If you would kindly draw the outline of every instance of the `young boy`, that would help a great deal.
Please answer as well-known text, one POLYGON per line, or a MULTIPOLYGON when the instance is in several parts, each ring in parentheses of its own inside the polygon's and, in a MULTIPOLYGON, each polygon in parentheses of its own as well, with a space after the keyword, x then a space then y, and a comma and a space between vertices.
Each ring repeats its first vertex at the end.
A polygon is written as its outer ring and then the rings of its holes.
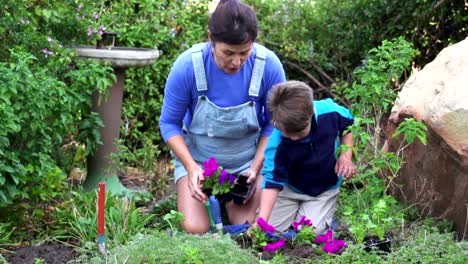
POLYGON ((258 217, 266 220, 279 231, 285 231, 303 215, 312 221, 316 234, 320 234, 330 228, 342 179, 351 177, 355 172, 352 157, 353 135, 350 133, 344 134, 345 130, 353 124, 353 118, 348 109, 335 103, 330 99, 314 101, 312 88, 300 81, 289 81, 274 86, 269 95, 267 104, 270 112, 272 122, 275 127, 268 141, 265 153, 265 159, 262 173, 264 177, 261 195, 261 203, 258 217), (348 151, 342 151, 337 158, 336 149, 342 144, 349 146, 348 151))

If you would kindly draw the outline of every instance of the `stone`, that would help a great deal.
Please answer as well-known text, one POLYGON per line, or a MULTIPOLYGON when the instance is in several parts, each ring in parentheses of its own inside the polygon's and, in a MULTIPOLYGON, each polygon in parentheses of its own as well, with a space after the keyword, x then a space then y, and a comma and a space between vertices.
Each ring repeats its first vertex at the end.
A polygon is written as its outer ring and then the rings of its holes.
POLYGON ((418 141, 407 147, 404 151, 405 163, 400 171, 399 176, 395 179, 395 183, 400 184, 401 188, 391 188, 394 195, 408 204, 416 204, 423 214, 445 218, 453 222, 460 239, 468 236, 468 114, 468 38, 443 49, 433 61, 425 66, 422 70, 413 74, 405 83, 393 107, 386 127, 387 137, 383 150, 395 152, 399 147, 403 137, 391 138, 391 136, 401 122, 409 116, 428 125, 427 138, 429 142, 425 145, 418 141))

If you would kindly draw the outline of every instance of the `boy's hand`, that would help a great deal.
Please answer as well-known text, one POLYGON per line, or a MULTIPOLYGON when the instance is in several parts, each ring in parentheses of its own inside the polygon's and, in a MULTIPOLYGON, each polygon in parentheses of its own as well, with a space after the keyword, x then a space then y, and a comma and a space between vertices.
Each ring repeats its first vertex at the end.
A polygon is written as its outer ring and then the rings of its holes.
POLYGON ((340 155, 340 156, 337 161, 335 167, 335 172, 338 176, 342 176, 346 179, 348 179, 352 177, 356 172, 354 165, 351 159, 345 155, 340 155))

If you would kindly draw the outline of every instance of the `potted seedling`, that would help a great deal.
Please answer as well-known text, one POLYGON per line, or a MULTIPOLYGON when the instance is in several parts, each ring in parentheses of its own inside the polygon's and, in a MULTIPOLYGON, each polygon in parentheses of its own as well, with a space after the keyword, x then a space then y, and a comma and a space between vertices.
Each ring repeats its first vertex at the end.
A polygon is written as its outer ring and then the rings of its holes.
POLYGON ((212 157, 203 163, 204 168, 204 172, 203 174, 205 177, 202 184, 202 191, 209 196, 214 195, 222 202, 229 202, 231 199, 231 192, 234 186, 236 180, 236 176, 226 171, 223 167, 219 165, 214 157, 212 157))
POLYGON ((361 213, 354 212, 353 207, 345 207, 344 214, 349 224, 349 231, 354 237, 357 243, 361 243, 365 245, 365 250, 369 252, 373 250, 373 249, 385 252, 391 252, 391 242, 393 240, 388 231, 396 224, 395 220, 394 213, 390 213, 389 203, 391 203, 393 198, 389 196, 385 196, 375 202, 361 213))

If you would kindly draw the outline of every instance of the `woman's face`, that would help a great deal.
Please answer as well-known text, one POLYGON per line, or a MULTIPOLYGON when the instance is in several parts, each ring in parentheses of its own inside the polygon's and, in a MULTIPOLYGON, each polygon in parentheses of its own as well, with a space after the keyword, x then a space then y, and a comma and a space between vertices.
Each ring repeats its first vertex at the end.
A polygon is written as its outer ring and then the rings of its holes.
POLYGON ((234 45, 224 43, 220 42, 215 42, 217 43, 213 43, 213 55, 216 63, 219 68, 223 71, 229 74, 233 74, 239 71, 243 65, 250 55, 253 47, 253 42, 249 42, 244 44, 234 45))

